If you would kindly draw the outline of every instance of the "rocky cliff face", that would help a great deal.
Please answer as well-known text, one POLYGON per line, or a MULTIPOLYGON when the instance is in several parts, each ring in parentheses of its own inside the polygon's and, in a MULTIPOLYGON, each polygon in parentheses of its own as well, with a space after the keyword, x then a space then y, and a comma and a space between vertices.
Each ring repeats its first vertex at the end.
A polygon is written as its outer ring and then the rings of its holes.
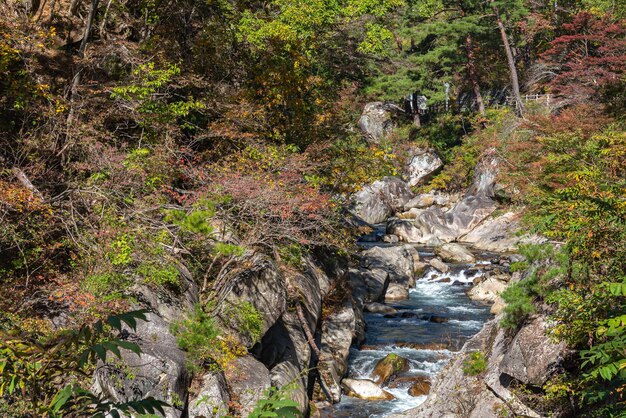
POLYGON ((353 341, 362 335, 362 303, 354 299, 349 291, 341 295, 340 306, 322 319, 322 307, 332 287, 348 287, 347 260, 324 256, 306 258, 302 272, 281 268, 273 260, 260 254, 251 254, 231 275, 232 290, 221 303, 226 304, 246 301, 256 308, 263 318, 260 341, 255 344, 243 333, 231 330, 250 351, 249 355, 235 359, 233 365, 224 373, 211 371, 194 378, 195 383, 190 390, 191 377, 186 360, 186 353, 179 349, 170 329, 171 322, 184 317, 198 299, 197 290, 191 283, 177 300, 168 300, 146 289, 141 289, 140 304, 151 311, 146 322, 141 322, 135 332, 129 332, 128 338, 139 343, 143 351, 141 356, 125 351, 121 360, 113 359, 99 367, 95 375, 95 387, 98 392, 118 401, 135 400, 150 396, 166 401, 173 406, 167 410, 167 418, 221 416, 228 411, 228 402, 237 402, 241 416, 247 416, 269 386, 282 387, 292 383, 294 388, 291 397, 298 402, 302 411, 306 411, 313 388, 309 386, 309 369, 320 363, 320 368, 329 372, 322 375, 323 385, 331 400, 340 396, 338 385, 347 367, 348 350, 353 341))

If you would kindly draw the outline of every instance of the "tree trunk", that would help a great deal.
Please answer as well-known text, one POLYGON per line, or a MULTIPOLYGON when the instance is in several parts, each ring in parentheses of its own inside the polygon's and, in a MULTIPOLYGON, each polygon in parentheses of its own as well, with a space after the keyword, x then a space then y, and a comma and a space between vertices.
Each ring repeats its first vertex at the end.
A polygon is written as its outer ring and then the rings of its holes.
POLYGON ((24 8, 29 16, 34 16, 39 9, 40 5, 40 0, 27 0, 23 2, 24 8))
POLYGON ((506 52, 513 92, 516 104, 516 111, 518 115, 523 116, 525 109, 524 103, 523 103, 520 92, 518 76, 512 51, 503 23, 500 17, 499 10, 494 6, 494 10, 497 23, 504 47, 506 52))
POLYGON ((73 16, 76 15, 78 8, 80 0, 72 0, 70 4, 69 10, 69 14, 73 16))
POLYGON ((92 0, 91 7, 87 21, 83 37, 78 51, 81 58, 83 58, 86 47, 91 31, 99 3, 99 0, 92 0))
MULTIPOLYGON (((71 135, 70 131, 74 120, 75 109, 74 106, 74 102, 81 80, 82 69, 82 64, 79 64, 79 68, 73 78, 70 86, 69 95, 70 108, 66 122, 66 132, 65 137, 57 148, 61 149, 55 154, 63 159, 64 159, 64 154, 71 143, 68 139, 71 135)), ((91 0, 91 8, 87 20, 85 29, 83 34, 83 38, 80 44, 78 52, 79 56, 83 59, 87 45, 99 3, 99 0, 91 0)))
POLYGON ((415 127, 419 128, 421 127, 421 123, 420 116, 419 112, 416 112, 413 117, 413 123, 415 127))
POLYGON ((472 86, 473 91, 475 96, 479 111, 481 115, 485 116, 485 107, 478 80, 478 76, 476 71, 473 47, 471 36, 468 32, 465 40, 465 44, 467 60, 466 68, 467 70, 469 80, 472 86))

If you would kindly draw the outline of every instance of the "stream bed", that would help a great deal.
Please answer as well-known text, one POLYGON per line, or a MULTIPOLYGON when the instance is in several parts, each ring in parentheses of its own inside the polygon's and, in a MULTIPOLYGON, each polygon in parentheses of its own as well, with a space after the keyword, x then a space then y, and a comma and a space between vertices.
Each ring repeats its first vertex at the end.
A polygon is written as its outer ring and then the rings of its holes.
MULTIPOLYGON (((409 360, 410 370, 401 376, 425 376, 432 380, 467 339, 475 335, 490 318, 489 306, 472 301, 465 295, 482 265, 489 265, 488 254, 478 254, 479 261, 475 264, 466 265, 450 264, 450 272, 441 273, 429 267, 411 290, 408 299, 387 304, 399 311, 391 317, 383 314, 365 313, 365 320, 367 324, 366 339, 361 349, 352 348, 350 352, 348 378, 369 378, 377 362, 392 352, 409 360), (437 317, 439 322, 425 319, 433 316, 437 317)), ((341 402, 322 412, 324 418, 380 418, 416 407, 425 400, 426 396, 414 397, 408 394, 409 382, 393 387, 382 387, 397 399, 389 401, 367 401, 343 395, 341 402)), ((418 248, 422 261, 428 261, 434 255, 427 249, 418 248)))

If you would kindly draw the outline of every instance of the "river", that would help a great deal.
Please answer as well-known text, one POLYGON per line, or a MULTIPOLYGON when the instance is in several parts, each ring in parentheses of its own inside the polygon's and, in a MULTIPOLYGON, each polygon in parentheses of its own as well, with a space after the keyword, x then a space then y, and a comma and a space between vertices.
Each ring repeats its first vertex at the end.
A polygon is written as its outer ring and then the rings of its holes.
MULTIPOLYGON (((417 280, 415 287, 410 290, 408 299, 387 304, 398 310, 393 316, 380 314, 365 313, 367 328, 365 341, 361 349, 353 347, 350 354, 348 378, 368 378, 378 361, 391 353, 395 353, 409 360, 410 370, 401 376, 425 376, 432 380, 465 341, 478 332, 486 321, 491 318, 488 306, 470 300, 466 293, 480 269, 489 265, 489 254, 477 254, 477 264, 449 264, 450 272, 441 273, 430 267, 417 280), (427 319, 436 316, 438 323, 427 319)), ((409 382, 393 387, 382 387, 397 398, 391 401, 367 401, 343 395, 341 402, 321 414, 327 418, 379 418, 416 407, 425 400, 426 396, 413 397, 408 394, 409 382)), ((426 261, 435 256, 428 248, 418 248, 421 260, 426 261)))

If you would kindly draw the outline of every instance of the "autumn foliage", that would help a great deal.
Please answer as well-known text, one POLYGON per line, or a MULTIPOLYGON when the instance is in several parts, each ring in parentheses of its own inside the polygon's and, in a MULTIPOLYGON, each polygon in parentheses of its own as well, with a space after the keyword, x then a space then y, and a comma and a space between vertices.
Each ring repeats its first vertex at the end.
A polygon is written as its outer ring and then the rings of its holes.
POLYGON ((626 19, 613 20, 610 15, 599 17, 587 12, 582 12, 573 17, 572 22, 563 24, 563 34, 551 41, 549 49, 543 53, 541 57, 550 67, 555 75, 549 84, 552 90, 570 101, 576 101, 580 102, 593 97, 597 97, 599 92, 608 85, 622 82, 626 74, 626 19))

